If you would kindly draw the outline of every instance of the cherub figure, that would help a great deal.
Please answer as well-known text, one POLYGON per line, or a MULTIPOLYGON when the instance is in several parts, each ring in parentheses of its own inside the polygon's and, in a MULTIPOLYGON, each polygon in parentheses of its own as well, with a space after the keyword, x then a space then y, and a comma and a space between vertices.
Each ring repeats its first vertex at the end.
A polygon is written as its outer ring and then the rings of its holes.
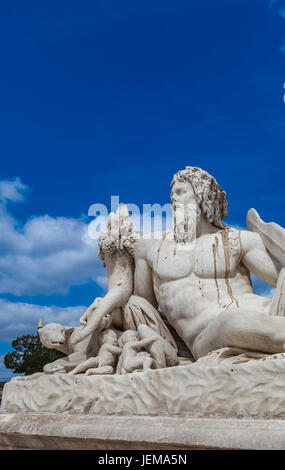
POLYGON ((153 342, 158 340, 156 334, 145 339, 141 339, 137 331, 131 330, 126 330, 120 337, 119 344, 122 348, 121 355, 119 359, 117 369, 117 373, 124 374, 141 371, 145 371, 151 369, 154 361, 150 354, 146 351, 140 351, 144 348, 153 342))
POLYGON ((179 361, 177 353, 177 349, 166 340, 162 338, 160 334, 155 331, 150 327, 144 324, 140 324, 137 329, 139 335, 142 340, 145 340, 149 338, 156 338, 156 341, 152 341, 148 344, 145 343, 145 347, 146 351, 150 354, 153 360, 152 368, 156 369, 174 366, 178 365, 179 361))
POLYGON ((96 357, 92 357, 82 362, 74 369, 69 373, 73 375, 85 372, 86 375, 113 374, 114 372, 114 367, 118 356, 122 350, 118 345, 118 335, 115 330, 110 328, 102 331, 99 335, 99 341, 100 347, 98 353, 96 357))

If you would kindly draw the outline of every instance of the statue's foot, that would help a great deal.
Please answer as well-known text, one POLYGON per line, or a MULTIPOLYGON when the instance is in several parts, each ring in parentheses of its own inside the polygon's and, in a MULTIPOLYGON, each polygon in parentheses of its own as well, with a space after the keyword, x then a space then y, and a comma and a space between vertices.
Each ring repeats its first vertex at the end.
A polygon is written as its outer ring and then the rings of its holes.
POLYGON ((66 371, 64 367, 62 366, 55 366, 53 367, 49 364, 48 364, 43 368, 43 372, 47 374, 60 373, 66 373, 66 371))
POLYGON ((85 373, 85 375, 89 375, 87 376, 94 375, 103 375, 107 374, 110 375, 114 373, 114 370, 112 366, 103 366, 105 367, 92 368, 88 369, 85 373))

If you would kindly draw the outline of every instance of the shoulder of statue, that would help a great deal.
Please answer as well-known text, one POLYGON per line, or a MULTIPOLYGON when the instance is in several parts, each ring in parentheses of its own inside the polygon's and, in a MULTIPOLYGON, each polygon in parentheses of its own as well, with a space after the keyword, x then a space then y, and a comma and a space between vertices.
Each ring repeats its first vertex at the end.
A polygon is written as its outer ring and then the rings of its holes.
POLYGON ((231 227, 226 226, 225 229, 224 233, 229 240, 230 245, 232 254, 237 255, 241 255, 243 250, 242 243, 242 238, 241 233, 242 235, 243 230, 237 228, 231 227))
POLYGON ((140 258, 145 256, 147 245, 146 240, 142 239, 144 238, 139 238, 136 242, 134 248, 134 257, 135 259, 140 258))
POLYGON ((239 236, 243 251, 247 251, 257 246, 258 245, 263 244, 262 240, 259 234, 255 232, 248 230, 244 229, 239 231, 239 236))
POLYGON ((158 245, 160 244, 160 241, 162 237, 158 238, 154 237, 151 233, 150 235, 142 236, 137 240, 135 245, 134 248, 134 255, 135 259, 142 258, 146 258, 150 251, 158 245))

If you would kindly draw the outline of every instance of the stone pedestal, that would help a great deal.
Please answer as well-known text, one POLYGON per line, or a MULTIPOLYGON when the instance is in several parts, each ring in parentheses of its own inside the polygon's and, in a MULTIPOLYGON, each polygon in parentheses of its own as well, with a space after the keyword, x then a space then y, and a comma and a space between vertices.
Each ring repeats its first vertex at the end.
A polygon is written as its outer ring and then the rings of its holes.
POLYGON ((217 364, 215 357, 209 357, 191 364, 124 375, 96 376, 38 373, 31 376, 14 378, 4 387, 0 420, 0 449, 74 449, 120 450, 233 449, 285 449, 285 396, 284 392, 285 374, 285 360, 282 354, 259 360, 237 363, 224 361, 217 364))
POLYGON ((276 420, 205 418, 126 416, 81 416, 69 414, 35 413, 1 413, 0 418, 0 449, 74 450, 149 450, 230 449, 278 450, 285 449, 285 420, 276 420))

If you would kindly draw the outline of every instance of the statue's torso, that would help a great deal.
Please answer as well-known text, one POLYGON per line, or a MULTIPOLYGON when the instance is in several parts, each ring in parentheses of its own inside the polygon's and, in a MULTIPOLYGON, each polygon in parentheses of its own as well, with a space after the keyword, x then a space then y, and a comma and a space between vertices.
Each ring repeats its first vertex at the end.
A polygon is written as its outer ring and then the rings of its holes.
POLYGON ((153 251, 149 253, 148 260, 151 265, 153 273, 163 282, 180 279, 195 273, 196 277, 208 279, 232 277, 240 260, 242 253, 238 230, 222 230, 213 234, 207 234, 197 238, 195 242, 189 245, 180 245, 171 239, 164 239, 157 241, 153 251))
POLYGON ((215 233, 203 235, 196 239, 195 243, 186 247, 179 245, 172 239, 156 240, 150 244, 146 256, 148 263, 152 270, 154 291, 159 304, 162 310, 177 331, 189 345, 214 316, 227 309, 237 309, 249 304, 252 297, 256 304, 256 297, 253 293, 249 272, 241 263, 242 251, 239 232, 235 230, 221 230, 215 233))

